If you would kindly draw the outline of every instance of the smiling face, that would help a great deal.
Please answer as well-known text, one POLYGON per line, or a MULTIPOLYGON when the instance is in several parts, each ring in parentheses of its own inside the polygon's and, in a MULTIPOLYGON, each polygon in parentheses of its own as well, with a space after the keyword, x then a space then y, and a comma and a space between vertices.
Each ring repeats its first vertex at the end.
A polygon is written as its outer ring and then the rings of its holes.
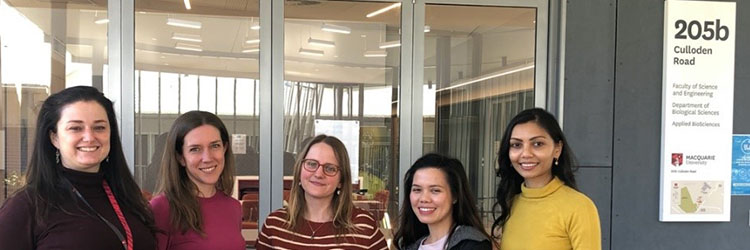
POLYGON ((431 232, 436 231, 448 231, 453 222, 452 213, 453 198, 451 192, 447 179, 443 171, 432 167, 428 167, 417 170, 414 175, 410 193, 410 201, 412 209, 421 223, 427 224, 431 232))
POLYGON ((331 176, 325 174, 323 165, 330 164, 337 166, 340 166, 332 147, 325 143, 321 142, 315 144, 310 147, 308 152, 305 157, 305 160, 314 160, 319 163, 319 167, 314 171, 310 171, 303 166, 300 173, 300 182, 305 193, 305 199, 307 200, 316 199, 331 200, 336 189, 341 187, 341 171, 338 171, 335 175, 331 176))
POLYGON ((216 185, 223 171, 225 161, 224 157, 226 149, 225 145, 220 136, 219 130, 211 125, 202 125, 189 131, 185 136, 181 154, 178 158, 181 165, 186 168, 189 179, 198 187, 199 197, 210 197, 216 192, 216 185))
POLYGON ((555 142, 551 137, 548 132, 541 127, 535 122, 526 122, 528 123, 519 124, 514 127, 511 134, 509 153, 509 157, 514 169, 524 178, 524 186, 531 188, 537 188, 542 187, 552 180, 552 167, 554 160, 560 156, 562 149, 562 142, 555 142))
POLYGON ((77 101, 62 108, 59 121, 56 126, 57 132, 50 133, 50 137, 53 144, 60 152, 60 159, 64 167, 80 171, 94 173, 99 171, 100 163, 108 156, 110 149, 110 126, 105 109, 100 105, 93 101, 77 101))

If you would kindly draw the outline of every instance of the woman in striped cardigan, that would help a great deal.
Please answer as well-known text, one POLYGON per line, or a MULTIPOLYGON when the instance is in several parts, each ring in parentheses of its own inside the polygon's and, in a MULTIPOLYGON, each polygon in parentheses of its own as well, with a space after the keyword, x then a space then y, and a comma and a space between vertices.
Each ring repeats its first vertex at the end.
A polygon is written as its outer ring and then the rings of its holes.
POLYGON ((354 206, 352 199, 351 174, 348 153, 342 142, 334 136, 318 135, 311 140, 299 154, 294 167, 294 178, 288 206, 273 212, 268 216, 258 237, 256 248, 260 250, 271 249, 307 249, 311 250, 324 249, 387 249, 387 244, 372 215, 365 211, 354 206))

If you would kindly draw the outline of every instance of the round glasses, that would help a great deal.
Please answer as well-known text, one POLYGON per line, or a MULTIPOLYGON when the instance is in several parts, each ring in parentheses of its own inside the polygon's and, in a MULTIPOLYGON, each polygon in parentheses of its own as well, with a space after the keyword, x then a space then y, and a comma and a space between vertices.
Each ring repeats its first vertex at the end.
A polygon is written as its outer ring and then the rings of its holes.
MULTIPOLYGON (((304 169, 310 172, 315 172, 321 165, 317 160, 311 159, 307 159, 303 160, 302 165, 304 169)), ((323 168, 323 172, 325 175, 333 177, 334 176, 338 173, 339 169, 336 165, 328 163, 329 164, 322 164, 323 168)))

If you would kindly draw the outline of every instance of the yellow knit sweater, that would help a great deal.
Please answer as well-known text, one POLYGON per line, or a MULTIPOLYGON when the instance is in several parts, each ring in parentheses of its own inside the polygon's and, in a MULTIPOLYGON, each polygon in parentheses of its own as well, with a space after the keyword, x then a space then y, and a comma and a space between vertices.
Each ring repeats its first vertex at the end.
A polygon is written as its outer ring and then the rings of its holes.
POLYGON ((503 228, 501 243, 501 250, 601 250, 601 237, 599 216, 594 203, 585 195, 565 185, 556 176, 552 181, 542 188, 531 189, 521 185, 522 191, 514 200, 509 218, 503 228))

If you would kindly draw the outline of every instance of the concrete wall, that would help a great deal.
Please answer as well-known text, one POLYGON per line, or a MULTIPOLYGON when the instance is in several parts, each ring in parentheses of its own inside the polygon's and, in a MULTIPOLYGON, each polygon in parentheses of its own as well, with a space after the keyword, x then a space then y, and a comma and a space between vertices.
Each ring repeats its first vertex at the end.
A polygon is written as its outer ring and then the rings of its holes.
MULTIPOLYGON (((664 1, 651 0, 567 0, 564 117, 564 128, 571 145, 576 152, 582 166, 577 175, 581 190, 591 197, 598 207, 602 224, 604 249, 750 249, 750 230, 748 214, 750 207, 750 197, 732 196, 731 222, 675 223, 659 222, 660 143, 663 33, 664 1)), ((750 0, 737 0, 735 79, 734 133, 750 133, 750 97, 750 49, 744 46, 750 43, 750 0)))

